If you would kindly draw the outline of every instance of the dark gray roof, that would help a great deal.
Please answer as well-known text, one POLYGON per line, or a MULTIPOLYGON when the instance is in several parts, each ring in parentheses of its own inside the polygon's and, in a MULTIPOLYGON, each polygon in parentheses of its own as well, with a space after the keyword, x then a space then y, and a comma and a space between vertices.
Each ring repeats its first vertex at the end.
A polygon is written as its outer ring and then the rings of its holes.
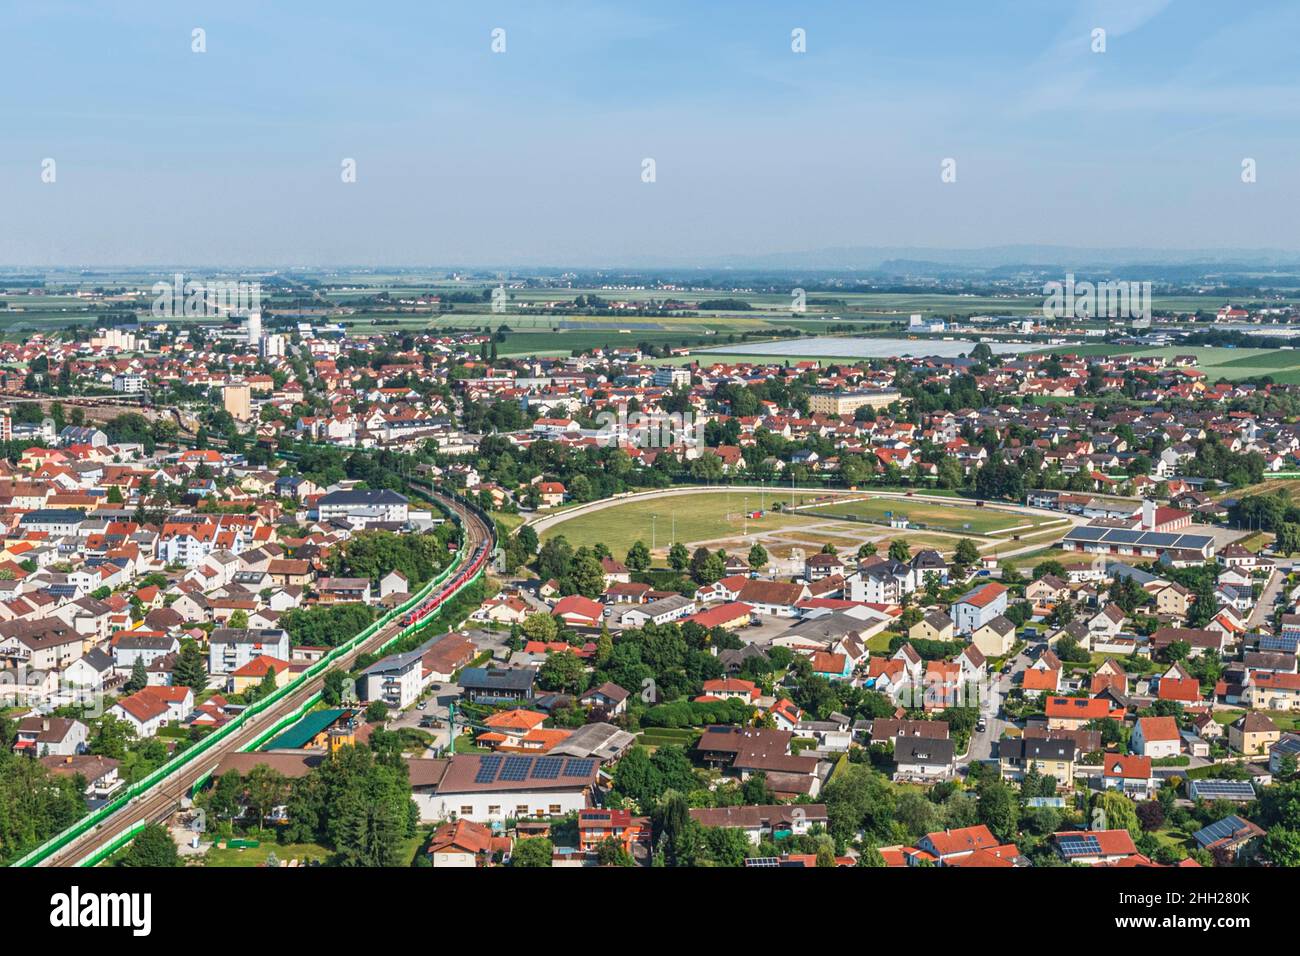
POLYGON ((50 523, 61 524, 85 521, 85 513, 74 509, 38 509, 29 512, 20 519, 22 524, 50 523))
POLYGON ((404 504, 408 503, 408 499, 394 491, 386 489, 353 490, 332 492, 319 499, 318 505, 333 505, 342 506, 351 505, 404 504))
POLYGON ((466 668, 460 675, 459 684, 463 689, 486 690, 506 690, 531 691, 536 672, 530 669, 512 668, 466 668))
POLYGON ((419 662, 423 657, 424 651, 418 649, 402 654, 395 654, 384 658, 362 671, 363 675, 390 673, 405 670, 414 662, 419 662))
POLYGON ((251 644, 278 643, 282 636, 286 635, 285 631, 281 629, 218 628, 213 631, 210 637, 210 643, 219 644, 251 644))
POLYGON ((954 756, 954 741, 950 738, 910 737, 896 739, 894 753, 895 762, 900 766, 923 764, 931 765, 940 764, 952 764, 954 756))

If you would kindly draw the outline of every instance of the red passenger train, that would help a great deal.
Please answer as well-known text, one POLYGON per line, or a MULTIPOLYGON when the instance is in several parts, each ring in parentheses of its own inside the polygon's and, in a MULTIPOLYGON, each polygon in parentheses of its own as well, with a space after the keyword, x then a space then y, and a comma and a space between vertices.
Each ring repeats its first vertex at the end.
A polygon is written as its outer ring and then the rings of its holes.
POLYGON ((471 561, 446 583, 436 594, 432 595, 422 603, 405 614, 401 619, 401 626, 407 627, 418 622, 435 611, 461 587, 476 575, 486 562, 488 557, 488 549, 486 545, 480 545, 473 554, 471 561))

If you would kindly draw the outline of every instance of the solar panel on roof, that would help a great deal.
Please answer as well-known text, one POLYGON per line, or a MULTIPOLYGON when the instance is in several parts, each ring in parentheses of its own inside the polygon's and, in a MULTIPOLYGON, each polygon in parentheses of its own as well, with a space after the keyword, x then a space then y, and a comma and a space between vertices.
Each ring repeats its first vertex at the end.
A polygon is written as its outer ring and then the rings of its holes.
POLYGON ((1142 535, 1141 542, 1144 545, 1150 545, 1160 547, 1175 547, 1180 539, 1180 535, 1157 532, 1149 532, 1142 535))
POLYGON ((532 772, 533 777, 544 779, 556 779, 560 773, 564 762, 562 758, 552 757, 541 757, 535 761, 532 772))
POLYGON ((1094 541, 1099 541, 1107 529, 1091 527, 1077 527, 1070 532, 1065 537, 1077 540, 1094 541))
POLYGON ((525 780, 528 776, 531 769, 533 757, 524 756, 512 756, 506 758, 499 779, 501 781, 517 782, 525 780))
POLYGON ((1094 855, 1100 852, 1101 848, 1097 837, 1090 835, 1081 835, 1061 838, 1058 842, 1062 852, 1067 856, 1084 855, 1094 855))
POLYGON ((563 772, 565 776, 589 776, 596 761, 589 759, 569 759, 566 760, 563 772))
POLYGON ((1247 781, 1213 780, 1198 780, 1193 782, 1194 793, 1199 797, 1212 800, 1216 799, 1245 800, 1253 799, 1255 794, 1253 785, 1247 781))
POLYGON ((475 784, 483 784, 492 783, 495 779, 503 758, 498 755, 483 756, 474 779, 475 784))
POLYGON ((1246 824, 1239 816, 1231 815, 1223 819, 1211 824, 1196 832, 1194 836, 1197 842, 1204 846, 1225 838, 1231 837, 1238 832, 1246 828, 1246 824))
POLYGON ((1292 636, 1276 635, 1265 635, 1260 638, 1259 646, 1261 651, 1279 651, 1289 653, 1295 653, 1300 642, 1300 638, 1292 636))
POLYGON ((774 857, 760 857, 754 858, 746 859, 744 863, 745 867, 777 868, 781 865, 778 858, 774 857))
POLYGON ((1143 537, 1143 532, 1124 529, 1108 529, 1106 534, 1104 535, 1103 540, 1109 543, 1124 543, 1131 544, 1138 543, 1143 537))

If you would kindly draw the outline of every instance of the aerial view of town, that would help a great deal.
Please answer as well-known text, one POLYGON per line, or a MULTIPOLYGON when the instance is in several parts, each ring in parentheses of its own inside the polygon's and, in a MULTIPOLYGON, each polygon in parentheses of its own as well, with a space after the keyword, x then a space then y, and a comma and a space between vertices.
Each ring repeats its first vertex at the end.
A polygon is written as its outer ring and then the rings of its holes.
MULTIPOLYGON (((0 862, 11 869, 176 870, 156 891, 218 869, 879 869, 882 883, 918 869, 1072 870, 1111 892, 1126 871, 1266 871, 1300 866, 1300 251, 1294 236, 1294 104, 1254 107, 1244 88, 1294 89, 1297 67, 1285 40, 1300 11, 1267 3, 1249 17, 1193 4, 994 4, 1021 21, 1013 31, 952 5, 938 27, 916 12, 762 10, 724 30, 685 4, 639 14, 598 3, 439 12, 428 34, 343 7, 311 25, 270 9, 84 11, 84 22, 35 5, 11 13, 12 71, 66 57, 78 72, 5 97, 0 240, 0 862), (1076 101, 1098 111, 1107 138, 1150 127, 1135 156, 1034 140, 1076 101), (831 129, 858 72, 879 94, 880 136, 831 129), (796 110, 808 109, 812 141, 780 142, 796 110), (192 105, 204 134, 185 139, 178 114, 192 105)), ((107 926, 106 906, 71 889, 51 925, 107 926)), ((1242 910, 1207 908, 1204 926, 1250 926, 1242 910)))

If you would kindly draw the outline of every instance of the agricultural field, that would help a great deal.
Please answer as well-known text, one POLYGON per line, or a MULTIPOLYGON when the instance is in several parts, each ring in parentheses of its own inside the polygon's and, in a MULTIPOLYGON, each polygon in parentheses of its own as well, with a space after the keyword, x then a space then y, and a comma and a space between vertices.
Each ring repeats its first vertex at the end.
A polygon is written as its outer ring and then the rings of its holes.
POLYGON ((1205 372, 1211 382, 1222 378, 1236 380, 1267 375, 1280 383, 1300 383, 1300 350, 1264 348, 1256 349, 1201 346, 1170 346, 1154 348, 1131 348, 1097 345, 1088 346, 1058 345, 1040 351, 1048 353, 1088 356, 1120 354, 1171 358, 1177 355, 1196 355, 1198 368, 1205 372))

